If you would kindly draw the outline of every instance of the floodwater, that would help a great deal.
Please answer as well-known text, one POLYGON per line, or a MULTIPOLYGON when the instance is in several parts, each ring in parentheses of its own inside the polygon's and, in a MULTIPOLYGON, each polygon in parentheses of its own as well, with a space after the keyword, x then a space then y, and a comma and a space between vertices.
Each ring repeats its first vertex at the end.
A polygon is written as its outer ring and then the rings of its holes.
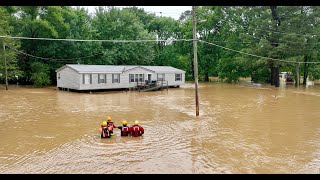
POLYGON ((195 117, 194 84, 189 84, 167 90, 152 92, 113 91, 96 93, 82 93, 58 91, 53 87, 43 88, 34 88, 22 86, 10 86, 8 92, 1 86, 0 99, 0 173, 42 173, 85 174, 98 173, 137 174, 144 173, 189 174, 244 173, 248 174, 261 173, 291 173, 295 174, 306 173, 319 174, 320 168, 320 86, 313 86, 296 88, 291 85, 275 88, 270 86, 240 85, 209 83, 199 83, 200 103, 200 117, 195 117), (121 125, 122 120, 127 120, 130 126, 136 119, 145 129, 145 134, 141 137, 121 137, 119 129, 115 129, 115 135, 110 139, 101 139, 98 130, 101 122, 105 120, 109 115, 117 125, 121 125))

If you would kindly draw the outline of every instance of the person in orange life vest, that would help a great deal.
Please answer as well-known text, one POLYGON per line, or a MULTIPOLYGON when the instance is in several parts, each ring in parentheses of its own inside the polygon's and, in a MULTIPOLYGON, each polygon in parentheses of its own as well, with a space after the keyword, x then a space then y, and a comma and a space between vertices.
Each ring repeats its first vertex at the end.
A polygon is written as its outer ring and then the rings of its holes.
POLYGON ((109 131, 107 126, 107 122, 105 121, 101 123, 101 127, 99 129, 100 135, 101 133, 101 138, 110 138, 111 136, 110 132, 109 131))
POLYGON ((108 129, 111 135, 115 135, 113 133, 113 128, 117 128, 117 127, 113 121, 111 121, 111 117, 108 117, 107 119, 107 123, 108 129))
POLYGON ((135 121, 133 126, 130 127, 129 130, 130 131, 132 136, 135 137, 142 136, 140 135, 144 134, 144 129, 143 127, 138 125, 140 123, 137 121, 135 121))
POLYGON ((121 131, 121 136, 128 136, 130 133, 128 125, 127 127, 127 122, 125 121, 123 121, 123 125, 122 126, 118 126, 118 127, 121 131))

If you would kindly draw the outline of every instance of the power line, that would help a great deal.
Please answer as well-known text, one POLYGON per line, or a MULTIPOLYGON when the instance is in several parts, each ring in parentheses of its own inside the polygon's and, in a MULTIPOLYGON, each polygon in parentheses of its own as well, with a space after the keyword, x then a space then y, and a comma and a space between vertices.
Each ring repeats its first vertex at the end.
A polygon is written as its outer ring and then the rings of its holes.
POLYGON ((175 15, 181 15, 183 13, 173 13, 159 12, 151 12, 154 13, 166 14, 175 15))
POLYGON ((29 54, 23 52, 11 47, 7 45, 6 46, 15 51, 19 53, 20 54, 21 54, 31 57, 45 60, 49 60, 60 61, 65 61, 74 60, 87 58, 102 54, 104 53, 98 53, 93 55, 76 58, 64 59, 47 58, 36 56, 29 54))
MULTIPOLYGON (((248 29, 252 29, 268 32, 272 32, 285 34, 292 35, 302 36, 306 37, 319 36, 320 34, 302 34, 291 32, 286 32, 271 30, 266 30, 258 28, 254 27, 256 28, 251 27, 247 27, 248 29)), ((239 25, 243 26, 243 25, 236 21, 229 21, 225 20, 221 20, 219 21, 226 22, 234 22, 239 25)))
MULTIPOLYGON (((300 44, 320 44, 320 42, 316 43, 301 42, 297 42, 284 40, 280 40, 282 41, 278 43, 285 43, 300 44)), ((262 38, 256 37, 255 36, 250 34, 245 34, 251 36, 251 37, 256 39, 260 39, 262 38)))
POLYGON ((283 32, 271 30, 265 30, 257 28, 255 28, 247 27, 251 29, 256 29, 262 31, 273 32, 278 33, 291 35, 295 35, 307 37, 317 36, 319 35, 311 34, 313 35, 309 34, 302 35, 304 34, 293 33, 283 32))
POLYGON ((272 58, 266 57, 261 56, 257 55, 244 52, 232 49, 222 46, 212 43, 201 40, 198 41, 215 46, 228 50, 236 52, 243 54, 245 54, 251 56, 260 58, 267 59, 275 61, 285 62, 294 63, 320 63, 320 62, 301 62, 291 61, 279 59, 272 58))
MULTIPOLYGON (((246 44, 251 44, 258 43, 260 42, 243 42, 233 41, 232 43, 246 44)), ((214 41, 210 41, 212 42, 225 43, 230 41, 218 41, 212 40, 214 41)), ((200 41, 200 38, 199 39, 200 41)))
MULTIPOLYGON (((247 44, 251 45, 256 45, 260 43, 258 42, 245 42, 234 41, 231 43, 239 44, 249 45, 247 44)), ((291 47, 286 47, 292 49, 298 50, 302 51, 300 50, 313 50, 317 48, 315 47, 311 48, 307 48, 291 47)), ((225 43, 229 41, 212 41, 210 42, 219 43, 225 43)), ((260 39, 256 37, 252 37, 258 40, 260 40, 260 39)), ((273 43, 276 44, 281 44, 279 43, 273 43)), ((285 43, 284 43, 282 44, 287 44, 285 43)), ((251 34, 250 36, 252 36, 251 34)))
MULTIPOLYGON (((0 38, 22 39, 35 40, 40 40, 59 41, 71 41, 90 42, 94 41, 97 42, 113 42, 117 43, 136 42, 164 42, 183 41, 193 41, 193 39, 177 39, 159 40, 91 40, 73 39, 62 39, 44 38, 40 38, 22 37, 4 36, 0 36, 0 38)), ((62 59, 46 58, 32 55, 18 50, 9 46, 7 46, 11 49, 17 52, 17 53, 25 55, 31 57, 46 60, 63 61, 70 60, 74 60, 86 58, 95 56, 103 53, 100 53, 88 56, 76 58, 66 59, 62 59)))
POLYGON ((266 57, 261 56, 248 53, 232 49, 222 46, 212 43, 200 40, 198 41, 215 46, 225 49, 236 52, 243 54, 245 54, 251 56, 262 58, 276 61, 288 62, 292 62, 297 63, 294 61, 290 61, 278 59, 266 57))
MULTIPOLYGON (((278 44, 282 43, 286 44, 286 43, 301 44, 306 44, 304 45, 311 44, 320 44, 320 42, 314 43, 302 42, 298 42, 283 40, 280 41, 282 42, 275 43, 273 44, 278 44)), ((267 40, 266 38, 256 37, 253 35, 246 33, 244 34, 247 35, 253 38, 258 40, 263 39, 267 40)), ((255 42, 242 42, 246 44, 254 43, 255 42)), ((225 41, 213 41, 216 42, 227 42, 225 41)), ((242 43, 240 42, 233 42, 236 43, 242 43)), ((309 49, 313 49, 315 48, 311 48, 309 49)))
MULTIPOLYGON (((263 31, 266 32, 273 32, 285 34, 291 35, 295 35, 307 37, 318 36, 320 36, 315 34, 309 35, 308 34, 304 35, 296 33, 289 33, 277 31, 271 30, 264 30, 259 28, 247 27, 248 29, 257 30, 263 31)), ((315 43, 299 42, 288 41, 284 41, 281 43, 289 42, 287 43, 300 44, 320 44, 320 43, 315 43)), ((231 22, 235 22, 239 25, 241 25, 241 28, 245 30, 243 26, 237 22, 235 21, 229 21, 231 22)), ((224 22, 228 22, 225 20, 220 20, 220 21, 224 22)), ((253 35, 248 34, 248 35, 253 36, 253 35)), ((254 38, 256 38, 255 36, 254 38)))
POLYGON ((20 39, 37 40, 41 40, 58 41, 70 41, 87 42, 108 42, 119 43, 136 42, 159 42, 176 41, 191 41, 194 39, 178 39, 160 40, 93 40, 75 39, 63 39, 45 38, 41 38, 23 37, 5 36, 0 36, 0 38, 20 39))
MULTIPOLYGON (((22 37, 4 36, 0 36, 2 38, 22 39, 44 40, 59 41, 83 41, 88 42, 92 41, 101 42, 117 42, 121 43, 130 42, 157 42, 176 41, 193 41, 193 39, 180 39, 160 40, 90 40, 70 39, 63 39, 43 38, 38 38, 22 37)), ((299 63, 320 63, 320 62, 300 62, 290 61, 279 59, 272 58, 266 57, 261 56, 243 52, 232 49, 219 45, 205 41, 201 40, 198 40, 201 42, 219 47, 225 49, 236 52, 252 56, 262 58, 271 60, 284 62, 299 63)), ((32 57, 47 60, 57 60, 55 61, 64 60, 73 60, 86 58, 95 56, 103 53, 101 53, 88 56, 76 58, 66 59, 60 59, 48 58, 40 57, 25 53, 13 48, 9 46, 8 47, 10 48, 21 54, 23 54, 32 57)))
MULTIPOLYGON (((320 44, 318 43, 314 43, 300 42, 286 41, 287 40, 279 42, 274 42, 274 44, 278 44, 282 43, 287 44, 287 43, 298 44, 305 44, 303 45, 310 44, 320 44)), ((257 40, 263 39, 267 40, 267 38, 263 38, 255 37, 256 36, 249 34, 245 34, 255 39, 259 39, 257 40)))
MULTIPOLYGON (((46 60, 62 61, 70 60, 74 60, 87 58, 102 54, 103 54, 103 52, 95 54, 88 56, 81 57, 77 58, 63 59, 48 58, 36 56, 34 55, 28 54, 24 52, 18 50, 14 48, 7 45, 6 46, 20 54, 22 54, 30 57, 46 60)), ((191 38, 190 42, 192 40, 191 38)))

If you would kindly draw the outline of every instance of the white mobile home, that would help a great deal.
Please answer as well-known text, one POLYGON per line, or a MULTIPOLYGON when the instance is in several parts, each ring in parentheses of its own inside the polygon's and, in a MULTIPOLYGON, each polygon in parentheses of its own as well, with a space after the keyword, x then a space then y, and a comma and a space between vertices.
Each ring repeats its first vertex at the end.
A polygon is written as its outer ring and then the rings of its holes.
POLYGON ((185 71, 169 66, 143 66, 135 65, 137 66, 115 65, 86 65, 72 64, 68 64, 56 70, 57 82, 57 88, 60 89, 60 88, 78 90, 88 90, 111 89, 133 88, 142 83, 155 82, 159 83, 160 82, 170 87, 178 87, 185 83, 185 71))

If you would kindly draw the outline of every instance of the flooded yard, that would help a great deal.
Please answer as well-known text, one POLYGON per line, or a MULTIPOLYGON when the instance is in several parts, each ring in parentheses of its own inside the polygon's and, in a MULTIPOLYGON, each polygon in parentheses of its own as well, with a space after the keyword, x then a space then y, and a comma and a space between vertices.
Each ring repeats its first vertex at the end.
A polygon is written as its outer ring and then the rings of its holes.
POLYGON ((276 88, 269 86, 255 86, 209 83, 199 83, 200 107, 200 116, 196 117, 195 112, 194 85, 188 83, 178 88, 153 92, 113 91, 94 93, 82 93, 58 91, 53 87, 43 88, 34 88, 22 86, 10 86, 7 92, 1 85, 0 96, 0 173, 71 173, 131 173, 180 173, 194 174, 203 173, 207 174, 220 173, 320 173, 320 86, 313 86, 296 88, 292 85, 276 88), (145 130, 143 137, 121 137, 118 129, 114 129, 115 135, 109 139, 101 139, 98 130, 101 122, 106 120, 109 115, 118 126, 125 119, 131 126, 136 119, 145 130))

